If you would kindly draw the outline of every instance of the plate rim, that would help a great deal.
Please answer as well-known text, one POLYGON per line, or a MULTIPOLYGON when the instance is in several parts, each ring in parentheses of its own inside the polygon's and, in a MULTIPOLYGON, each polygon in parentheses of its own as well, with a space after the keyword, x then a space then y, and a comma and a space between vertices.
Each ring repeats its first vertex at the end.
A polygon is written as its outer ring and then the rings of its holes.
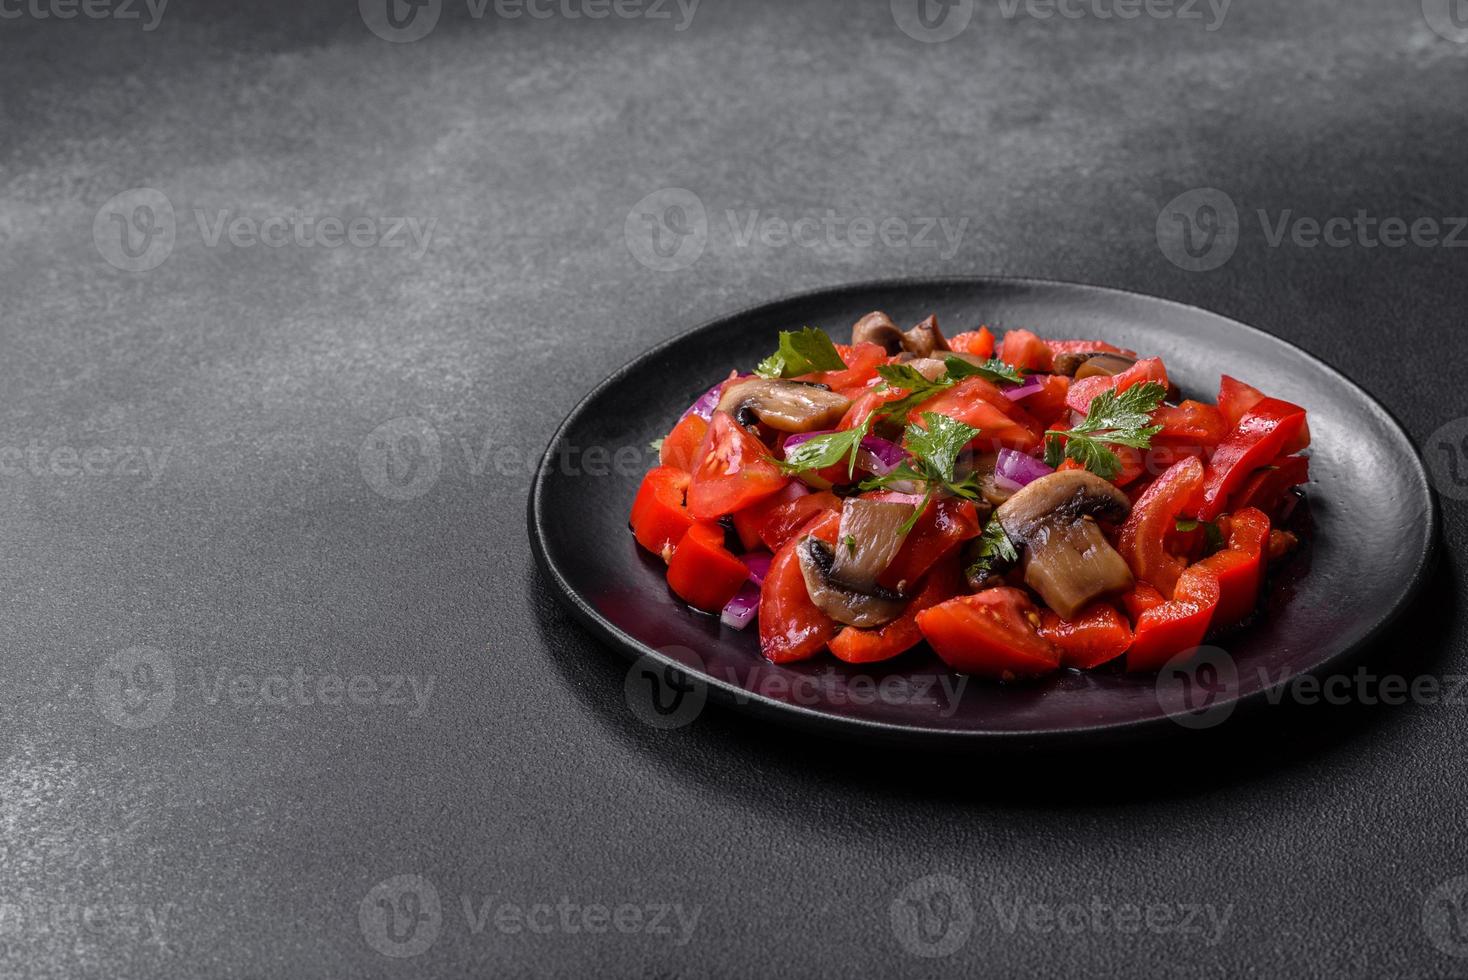
MULTIPOLYGON (((703 321, 642 351, 615 369, 578 400, 556 428, 530 482, 526 514, 531 547, 538 569, 549 578, 558 599, 588 631, 633 664, 644 658, 682 672, 704 686, 711 698, 755 716, 849 740, 938 745, 970 749, 1083 740, 1093 743, 1131 740, 1166 725, 1173 732, 1187 731, 1164 715, 1074 728, 1023 730, 937 729, 838 715, 775 699, 706 673, 695 671, 606 620, 567 581, 548 554, 544 531, 543 491, 562 438, 592 402, 635 367, 694 335, 770 308, 859 290, 967 286, 1043 287, 1108 293, 1165 305, 1210 317, 1284 345, 1325 370, 1335 382, 1351 388, 1388 421, 1411 450, 1412 470, 1428 493, 1427 550, 1416 557, 1411 578, 1393 605, 1355 642, 1307 669, 1282 677, 1278 684, 1287 684, 1303 676, 1318 676, 1374 645, 1424 590, 1440 558, 1441 500, 1424 464, 1419 446, 1398 417, 1371 393, 1330 364, 1290 340, 1216 311, 1139 291, 1091 283, 1035 277, 1007 276, 921 276, 859 280, 785 294, 703 321)), ((1271 689, 1262 689, 1226 701, 1232 713, 1259 708, 1271 689)))

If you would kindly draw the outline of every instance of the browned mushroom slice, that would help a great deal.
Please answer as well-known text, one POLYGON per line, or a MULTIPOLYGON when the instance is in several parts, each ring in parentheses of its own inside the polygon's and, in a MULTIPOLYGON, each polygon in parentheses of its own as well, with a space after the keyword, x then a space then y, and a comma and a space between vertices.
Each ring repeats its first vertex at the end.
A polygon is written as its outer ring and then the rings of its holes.
POLYGON ((743 423, 748 415, 776 430, 792 433, 812 432, 832 428, 838 424, 850 406, 850 401, 841 395, 819 386, 784 380, 749 379, 729 386, 720 398, 716 409, 732 415, 743 423))
POLYGON ((907 599, 881 589, 866 593, 850 589, 834 581, 831 576, 835 557, 831 546, 819 538, 808 536, 797 544, 797 554, 808 594, 813 604, 838 623, 861 628, 875 628, 886 624, 899 617, 906 608, 907 599))
POLYGON ((830 579, 842 586, 861 592, 869 593, 875 588, 878 576, 891 564, 906 537, 901 531, 915 509, 913 504, 853 498, 844 501, 830 579))
POLYGON ((853 328, 852 344, 873 343, 883 347, 890 354, 895 354, 905 348, 905 336, 888 315, 882 312, 873 312, 861 318, 853 328))
POLYGON ((1024 547, 1022 565, 1026 584, 1040 594, 1048 606, 1068 621, 1096 598, 1130 589, 1135 581, 1126 562, 1107 541, 1097 521, 1122 522, 1130 512, 1130 501, 1119 489, 1087 470, 1068 470, 1034 480, 998 508, 996 515, 1011 541, 1024 547))
POLYGON ((921 358, 932 357, 935 353, 948 351, 950 348, 939 327, 937 317, 931 316, 904 333, 904 349, 921 358))
POLYGON ((1096 351, 1094 352, 1065 352, 1056 355, 1053 362, 1053 373, 1073 377, 1079 379, 1099 375, 1113 376, 1120 373, 1135 364, 1135 360, 1112 353, 1096 351))

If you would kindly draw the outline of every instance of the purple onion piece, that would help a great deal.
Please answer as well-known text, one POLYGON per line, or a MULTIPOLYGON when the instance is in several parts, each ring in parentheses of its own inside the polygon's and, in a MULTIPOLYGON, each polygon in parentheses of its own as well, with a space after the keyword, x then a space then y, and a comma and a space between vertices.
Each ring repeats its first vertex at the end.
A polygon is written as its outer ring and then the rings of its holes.
POLYGON ((1055 472, 1041 460, 1012 449, 1003 449, 998 454, 995 470, 995 484, 1003 488, 1014 490, 1020 489, 1037 479, 1055 472))
POLYGON ((690 415, 697 415, 706 421, 710 420, 722 394, 722 390, 728 383, 749 377, 752 375, 740 374, 720 382, 711 388, 691 405, 680 417, 679 422, 690 415))
POLYGON ((1012 401, 1019 401, 1043 390, 1045 386, 1041 375, 1031 375, 1021 385, 1009 387, 1003 390, 1005 397, 1012 401))
POLYGON ((723 624, 737 630, 744 630, 758 613, 760 602, 760 589, 748 581, 735 596, 726 605, 722 611, 720 619, 723 624))
POLYGON ((749 582, 757 586, 762 584, 769 570, 773 556, 765 552, 752 552, 739 557, 749 571, 749 582))

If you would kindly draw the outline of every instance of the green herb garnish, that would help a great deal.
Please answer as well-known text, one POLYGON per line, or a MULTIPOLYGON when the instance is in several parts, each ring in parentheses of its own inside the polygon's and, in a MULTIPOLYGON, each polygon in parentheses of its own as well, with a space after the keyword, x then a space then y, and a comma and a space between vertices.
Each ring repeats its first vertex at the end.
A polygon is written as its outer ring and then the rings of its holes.
POLYGON ((935 494, 940 491, 966 499, 976 499, 979 494, 978 482, 971 474, 960 479, 956 475, 956 462, 964 447, 979 435, 979 430, 946 416, 929 412, 921 414, 926 427, 914 423, 907 426, 904 439, 912 459, 903 462, 886 475, 872 478, 862 484, 860 490, 881 489, 895 484, 916 483, 925 484, 924 496, 914 512, 899 530, 903 536, 910 531, 935 494))
POLYGON ((852 429, 825 434, 806 440, 789 452, 784 460, 777 463, 786 474, 822 469, 835 465, 844 459, 848 461, 848 475, 854 474, 857 458, 862 442, 869 433, 873 417, 869 417, 866 421, 852 429))
POLYGON ((992 358, 982 364, 977 365, 958 357, 950 356, 945 359, 949 377, 959 379, 970 377, 981 377, 993 383, 1004 382, 1022 384, 1025 380, 1023 375, 1019 370, 996 358, 992 358))
POLYGON ((660 453, 663 445, 665 441, 665 437, 654 440, 650 443, 648 447, 651 452, 656 453, 660 453))
POLYGON ((1147 382, 1128 389, 1119 395, 1113 389, 1102 393, 1091 402, 1086 418, 1070 430, 1049 430, 1046 435, 1046 464, 1057 469, 1065 458, 1072 459, 1103 479, 1114 480, 1121 470, 1121 462, 1108 445, 1118 445, 1141 449, 1150 449, 1151 438, 1161 431, 1161 426, 1151 425, 1151 414, 1163 403, 1167 389, 1155 382, 1147 382))
POLYGON ((852 535, 847 535, 843 541, 849 552, 853 557, 856 555, 858 546, 856 538, 852 535))
POLYGON ((1019 559, 1019 554, 997 518, 991 518, 975 545, 975 559, 966 570, 966 575, 970 578, 977 579, 997 570, 998 566, 1011 564, 1019 559))
POLYGON ((758 365, 755 374, 767 379, 788 378, 821 371, 844 371, 847 366, 827 334, 817 328, 807 327, 797 332, 781 331, 778 350, 758 365))
POLYGON ((1221 529, 1217 523, 1193 519, 1179 518, 1175 520, 1175 528, 1182 533, 1190 533, 1202 527, 1204 531, 1205 545, 1205 550, 1210 554, 1223 549, 1226 543, 1221 529))

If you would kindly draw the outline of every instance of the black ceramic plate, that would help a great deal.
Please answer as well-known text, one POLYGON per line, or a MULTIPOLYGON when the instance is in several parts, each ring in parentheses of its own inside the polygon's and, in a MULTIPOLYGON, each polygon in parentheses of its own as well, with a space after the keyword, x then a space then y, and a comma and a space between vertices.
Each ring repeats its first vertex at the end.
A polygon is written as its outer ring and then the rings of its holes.
POLYGON ((532 542, 542 568, 577 617, 617 651, 666 665, 676 663, 715 696, 770 719, 818 726, 831 733, 883 740, 957 743, 967 746, 1178 732, 1175 723, 1211 723, 1291 677, 1321 671, 1366 644, 1389 625, 1426 578, 1436 539, 1437 508, 1425 471, 1408 437, 1382 407, 1356 385, 1311 355, 1273 336, 1205 311, 1145 296, 1091 286, 1024 280, 965 279, 863 284, 793 297, 706 324, 651 350, 604 381, 579 404, 558 431, 533 483, 529 513, 532 542), (1104 339, 1163 359, 1183 391, 1212 401, 1222 371, 1309 409, 1313 436, 1309 515, 1314 525, 1309 548, 1272 581, 1264 615, 1256 624, 1216 644, 1223 649, 1194 677, 1067 672, 1037 683, 1002 685, 954 676, 925 647, 875 669, 847 667, 828 656, 783 668, 761 659, 754 625, 740 633, 686 607, 667 590, 661 562, 639 551, 627 528, 627 513, 650 456, 643 447, 663 434, 700 392, 735 368, 746 369, 772 350, 778 330, 815 324, 842 341, 861 314, 880 309, 906 324, 936 312, 948 335, 986 323, 998 331, 1025 326, 1047 337, 1104 339), (1210 709, 1201 722, 1185 712, 1193 706, 1210 709))

